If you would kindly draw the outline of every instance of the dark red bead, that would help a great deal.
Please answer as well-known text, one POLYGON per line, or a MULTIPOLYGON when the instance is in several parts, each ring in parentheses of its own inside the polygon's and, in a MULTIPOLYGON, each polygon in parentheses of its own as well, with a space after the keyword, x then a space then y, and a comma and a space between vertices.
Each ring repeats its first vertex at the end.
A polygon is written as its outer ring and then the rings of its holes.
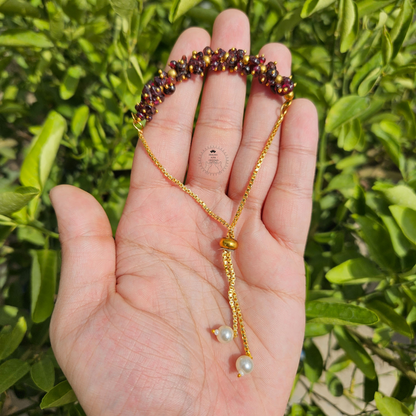
POLYGON ((208 46, 206 46, 203 50, 203 54, 208 56, 212 54, 212 49, 208 46))
POLYGON ((173 60, 169 63, 169 65, 172 69, 176 69, 177 61, 173 60))
POLYGON ((271 86, 271 91, 276 94, 281 94, 277 91, 283 87, 281 86, 283 85, 279 84, 276 83, 271 86))
POLYGON ((266 58, 262 56, 260 57, 259 58, 260 65, 264 64, 266 62, 266 58))
POLYGON ((220 48, 218 50, 218 54, 217 54, 220 59, 222 59, 226 53, 226 51, 220 48))
POLYGON ((210 69, 212 70, 214 70, 212 71, 218 70, 219 64, 219 62, 217 61, 212 62, 211 60, 210 69))
POLYGON ((152 100, 152 94, 150 90, 150 86, 149 84, 145 84, 143 88, 141 97, 142 101, 149 102, 152 100))
POLYGON ((218 70, 222 71, 226 69, 227 68, 225 62, 224 64, 223 62, 219 64, 218 70))
POLYGON ((139 112, 136 113, 136 117, 137 117, 141 120, 143 120, 145 117, 143 113, 139 112))
POLYGON ((252 69, 252 73, 254 70, 254 74, 253 75, 257 77, 258 76, 260 75, 261 71, 261 69, 259 65, 256 65, 258 66, 254 66, 252 69))
POLYGON ((265 74, 260 74, 258 77, 259 83, 262 84, 266 84, 267 82, 267 76, 266 78, 265 74))
POLYGON ((237 71, 241 72, 243 68, 243 66, 244 66, 242 62, 240 62, 242 61, 238 62, 236 66, 237 66, 237 71))
POLYGON ((245 54, 244 50, 240 49, 238 49, 236 53, 238 61, 239 60, 241 60, 245 55, 245 54))
POLYGON ((232 52, 229 52, 229 56, 227 59, 226 63, 229 68, 234 69, 235 66, 237 65, 238 61, 236 54, 234 51, 230 51, 232 52))
POLYGON ((250 58, 249 62, 251 66, 256 66, 260 64, 260 59, 253 55, 251 55, 250 58))
POLYGON ((272 69, 276 70, 276 66, 274 62, 268 62, 266 66, 268 70, 272 69))
POLYGON ((175 91, 175 85, 171 84, 173 85, 168 85, 164 90, 165 95, 172 95, 175 91))
POLYGON ((249 65, 244 65, 242 69, 243 74, 248 75, 251 73, 251 69, 249 65))
POLYGON ((284 77, 282 83, 282 88, 283 90, 287 88, 287 90, 283 92, 283 94, 287 94, 293 91, 294 87, 294 84, 292 80, 288 77, 284 77))

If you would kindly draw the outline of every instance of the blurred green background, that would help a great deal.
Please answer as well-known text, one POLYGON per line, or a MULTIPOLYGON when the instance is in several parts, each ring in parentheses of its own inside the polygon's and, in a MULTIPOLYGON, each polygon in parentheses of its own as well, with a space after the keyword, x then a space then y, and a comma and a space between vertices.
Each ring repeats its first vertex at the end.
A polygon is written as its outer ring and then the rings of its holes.
POLYGON ((305 386, 307 392, 287 409, 288 416, 349 414, 336 405, 341 395, 354 404, 357 415, 409 416, 414 408, 416 346, 413 341, 416 324, 416 124, 415 115, 416 25, 413 14, 416 0, 213 0, 209 1, 187 0, 161 1, 125 0, 0 0, 0 306, 0 407, 3 415, 36 414, 79 415, 85 414, 55 360, 48 339, 49 322, 59 278, 60 250, 55 217, 47 192, 60 182, 75 185, 93 194, 103 206, 115 231, 127 196, 133 153, 137 139, 130 115, 144 85, 166 63, 169 52, 180 33, 189 26, 200 26, 211 32, 214 19, 222 10, 233 7, 246 11, 251 23, 252 50, 255 54, 265 43, 279 41, 291 48, 297 96, 310 98, 319 109, 320 141, 314 193, 313 217, 305 256, 307 276, 307 320, 304 349, 295 383, 305 386), (380 391, 374 358, 392 365, 397 381, 390 391, 380 391), (327 389, 333 412, 324 413, 316 386, 327 389), (354 377, 346 384, 341 372, 351 369, 364 377, 359 395, 354 377), (328 337, 329 351, 324 358, 316 345, 317 337, 328 337), (335 349, 340 357, 334 362, 335 349))

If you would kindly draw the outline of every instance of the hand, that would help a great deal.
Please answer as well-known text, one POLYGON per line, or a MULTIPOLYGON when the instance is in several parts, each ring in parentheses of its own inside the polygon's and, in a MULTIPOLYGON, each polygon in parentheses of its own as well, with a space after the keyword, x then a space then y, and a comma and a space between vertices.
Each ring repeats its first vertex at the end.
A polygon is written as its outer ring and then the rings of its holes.
MULTIPOLYGON (((266 157, 235 231, 240 246, 233 256, 237 278, 236 285, 255 367, 251 374, 238 378, 234 363, 244 352, 240 337, 227 344, 220 344, 210 330, 233 323, 227 297, 228 284, 224 271, 218 242, 227 230, 208 215, 191 197, 165 178, 152 162, 139 142, 135 156, 129 195, 114 241, 108 220, 102 208, 92 196, 74 187, 60 186, 52 190, 51 197, 58 218, 63 260, 59 294, 51 325, 51 339, 54 352, 87 415, 158 415, 162 416, 235 415, 242 416, 283 415, 297 369, 304 335, 304 307, 305 287, 303 255, 311 214, 311 200, 318 132, 316 110, 308 100, 295 99, 266 157)), ((199 117, 191 146, 193 120, 202 84, 202 78, 196 77, 177 86, 176 92, 159 107, 159 112, 143 131, 154 154, 174 177, 183 180, 189 163, 186 184, 218 215, 230 222, 241 199, 257 159, 279 114, 282 99, 254 81, 242 129, 246 78, 234 73, 210 73, 206 80, 199 117), (221 173, 209 174, 199 164, 199 156, 208 146, 215 146, 228 155, 228 165, 221 173)), ((174 47, 170 59, 176 59, 207 46, 250 49, 249 22, 244 13, 228 9, 216 18, 211 39, 206 31, 196 28, 185 30, 174 47)), ((268 61, 277 60, 280 74, 289 76, 291 58, 288 49, 280 44, 268 44, 261 49, 268 61)))

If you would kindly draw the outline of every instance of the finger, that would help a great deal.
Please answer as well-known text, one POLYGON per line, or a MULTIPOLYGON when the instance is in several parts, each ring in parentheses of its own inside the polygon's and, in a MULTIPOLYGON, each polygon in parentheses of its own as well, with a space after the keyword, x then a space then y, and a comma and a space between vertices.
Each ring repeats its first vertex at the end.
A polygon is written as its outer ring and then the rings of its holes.
POLYGON ((89 194, 73 186, 63 185, 51 189, 50 196, 58 221, 58 225, 62 250, 62 261, 59 292, 53 319, 55 324, 54 329, 59 329, 57 324, 69 319, 73 322, 77 322, 77 317, 81 314, 84 318, 101 303, 105 301, 110 293, 114 293, 116 284, 115 273, 115 246, 110 224, 104 211, 98 202, 89 194))
MULTIPOLYGON (((254 79, 247 107, 244 128, 243 139, 234 163, 227 196, 234 200, 241 200, 260 154, 265 145, 274 125, 280 114, 280 108, 285 99, 272 92, 269 86, 259 84, 258 79, 254 79)), ((280 129, 275 137, 261 166, 245 207, 256 209, 260 212, 265 198, 275 175, 277 167, 280 129)), ((272 43, 264 46, 259 53, 264 55, 267 62, 277 62, 277 71, 284 76, 289 76, 291 67, 291 54, 287 47, 278 43, 272 43)))
POLYGON ((279 162, 277 172, 265 202, 263 212, 263 221, 267 229, 278 241, 282 242, 298 254, 303 255, 310 222, 312 206, 312 195, 318 138, 318 120, 316 108, 308 99, 298 99, 293 101, 283 122, 280 146, 279 162))
MULTIPOLYGON (((192 187, 197 187, 223 193, 228 183, 232 163, 241 140, 241 136, 246 90, 246 78, 238 73, 218 72, 210 71, 205 84, 201 104, 201 108, 196 126, 191 150, 187 183, 192 187), (208 158, 212 149, 216 152, 216 158, 208 158)), ((214 23, 211 47, 214 51, 219 47, 226 51, 233 47, 249 51, 250 43, 250 31, 248 17, 240 11, 231 9, 220 13, 214 23)))
MULTIPOLYGON (((168 172, 178 179, 183 181, 187 166, 195 112, 202 86, 202 78, 194 75, 189 80, 177 83, 174 94, 166 97, 164 102, 158 106, 158 113, 153 116, 153 120, 147 124, 144 130, 144 135, 152 151, 168 172)), ((169 183, 154 164, 139 141, 136 151, 131 176, 131 182, 132 188, 148 188, 169 183)), ((190 56, 193 50, 200 51, 210 43, 210 36, 205 30, 198 28, 190 28, 182 33, 174 46, 168 61, 175 60, 180 60, 183 55, 190 56)))

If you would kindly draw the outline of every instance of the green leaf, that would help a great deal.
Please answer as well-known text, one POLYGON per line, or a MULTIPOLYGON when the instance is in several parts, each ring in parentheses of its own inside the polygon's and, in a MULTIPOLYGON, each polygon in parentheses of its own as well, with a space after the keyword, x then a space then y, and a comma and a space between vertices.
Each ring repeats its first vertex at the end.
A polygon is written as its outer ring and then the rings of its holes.
POLYGON ((390 204, 394 205, 398 205, 416 210, 416 194, 413 189, 405 185, 397 185, 395 186, 388 184, 377 182, 372 189, 382 194, 387 200, 390 204))
POLYGON ((12 359, 3 363, 0 367, 0 393, 2 393, 8 389, 21 379, 24 375, 28 373, 30 369, 30 367, 28 363, 18 359, 12 359))
POLYGON ((397 400, 391 397, 385 397, 380 392, 376 392, 374 397, 377 408, 380 412, 382 416, 411 416, 411 412, 409 410, 404 404, 397 400))
POLYGON ((314 13, 327 7, 335 2, 335 0, 306 0, 303 6, 301 14, 302 19, 306 19, 305 18, 310 16, 314 13))
POLYGON ((293 404, 291 410, 290 416, 306 416, 306 414, 303 408, 300 404, 293 404))
POLYGON ((364 399, 365 403, 368 403, 374 400, 374 396, 377 391, 379 387, 378 377, 371 379, 365 377, 364 382, 364 399))
POLYGON ((102 128, 100 124, 98 119, 95 114, 90 114, 88 121, 88 125, 90 136, 94 145, 95 148, 99 151, 105 152, 106 148, 105 137, 101 134, 102 128))
POLYGON ((338 342, 341 347, 349 357, 357 366, 364 374, 367 377, 371 379, 375 379, 377 375, 375 368, 374 363, 369 355, 361 344, 343 327, 338 326, 334 328, 334 333, 338 342))
POLYGON ((405 257, 408 253, 412 246, 401 230, 397 223, 391 216, 385 215, 380 215, 380 219, 381 218, 389 233, 392 243, 394 250, 399 257, 405 257))
POLYGON ((339 11, 339 23, 341 43, 340 47, 340 51, 343 53, 349 50, 353 44, 355 40, 358 33, 358 10, 356 5, 353 0, 340 0, 339 11))
POLYGON ((110 3, 114 11, 121 16, 125 18, 126 18, 130 17, 134 10, 137 10, 137 1, 135 0, 110 0, 110 3))
POLYGON ((390 62, 392 55, 393 51, 393 47, 391 37, 385 25, 383 29, 382 46, 382 52, 383 64, 386 65, 390 62))
POLYGON ((38 323, 42 322, 50 316, 53 311, 57 271, 57 252, 53 250, 31 250, 32 258, 31 283, 31 310, 33 322, 38 323))
POLYGON ((0 215, 8 215, 14 212, 18 211, 29 203, 35 196, 39 194, 39 190, 33 187, 27 186, 29 187, 20 187, 16 188, 14 192, 6 192, 0 193, 0 215))
POLYGON ((7 0, 0 3, 0 13, 7 15, 17 15, 31 17, 39 17, 39 10, 28 2, 21 1, 17 0, 7 0))
POLYGON ((83 73, 83 69, 79 66, 73 66, 68 69, 65 76, 63 81, 60 85, 60 95, 63 100, 67 100, 73 96, 78 86, 79 80, 83 73))
POLYGON ((348 356, 344 354, 336 359, 327 370, 333 373, 339 372, 347 368, 351 363, 352 362, 348 356))
POLYGON ((400 127, 396 124, 387 120, 384 120, 378 124, 374 124, 371 126, 371 130, 378 138, 389 155, 393 161, 403 174, 405 170, 405 158, 401 149, 400 143, 398 139, 401 134, 400 127))
POLYGON ((329 391, 333 396, 338 397, 342 396, 343 394, 343 385, 340 380, 336 375, 329 371, 327 371, 325 377, 326 375, 326 381, 327 387, 329 391))
POLYGON ((365 96, 371 92, 381 73, 381 67, 376 67, 369 73, 367 75, 364 79, 360 84, 357 91, 359 96, 365 96))
POLYGON ((40 404, 41 409, 49 408, 62 406, 66 404, 71 403, 77 400, 76 396, 67 380, 65 380, 54 387, 44 396, 40 404))
POLYGON ((331 331, 331 326, 319 323, 307 322, 305 326, 305 338, 313 338, 325 335, 331 331))
POLYGON ((172 24, 175 21, 189 10, 196 5, 202 1, 200 0, 174 0, 172 3, 169 16, 169 20, 172 24))
POLYGON ((378 321, 377 315, 365 308, 350 304, 335 302, 335 303, 324 301, 307 301, 305 306, 306 308, 306 316, 309 318, 313 318, 313 322, 318 322, 327 324, 342 325, 372 325, 378 321))
POLYGON ((392 397, 400 401, 404 400, 412 396, 412 393, 414 389, 414 385, 408 378, 408 377, 403 374, 400 374, 397 382, 392 393, 391 392, 391 397, 392 397))
POLYGON ((366 98, 353 95, 348 95, 350 96, 345 96, 338 100, 330 109, 327 116, 326 121, 326 131, 332 132, 336 129, 341 126, 345 123, 354 119, 360 115, 368 106, 368 102, 366 98))
POLYGON ((53 364, 50 358, 45 355, 41 360, 34 364, 31 369, 31 375, 32 379, 37 386, 41 389, 47 392, 53 388, 55 381, 55 372, 53 364))
POLYGON ((25 320, 23 316, 18 319, 18 321, 14 328, 10 332, 2 331, 0 334, 0 361, 3 360, 13 353, 20 344, 23 339, 25 334, 27 330, 27 325, 25 320))
POLYGON ((392 59, 396 57, 399 52, 404 41, 406 37, 408 31, 413 19, 413 13, 414 11, 410 0, 404 0, 402 5, 401 10, 394 23, 391 32, 391 37, 393 49, 392 54, 392 59))
POLYGON ((54 111, 51 111, 48 116, 37 138, 34 142, 23 162, 20 174, 20 179, 23 185, 36 187, 42 190, 54 162, 61 140, 66 129, 66 121, 61 115, 54 111))
POLYGON ((359 17, 370 15, 376 11, 379 10, 392 3, 396 1, 394 0, 386 0, 382 1, 380 0, 376 1, 372 0, 363 0, 358 3, 357 8, 358 6, 359 17))
POLYGON ((386 324, 395 331, 399 333, 412 339, 413 337, 413 332, 411 328, 404 317, 400 316, 397 312, 385 303, 379 300, 373 300, 369 302, 366 302, 366 306, 377 314, 381 321, 386 324))
POLYGON ((84 105, 82 105, 76 109, 71 123, 71 130, 75 137, 78 137, 83 131, 87 122, 89 115, 89 110, 88 106, 84 105))
POLYGON ((0 33, 0 46, 13 47, 23 47, 46 48, 50 48, 54 46, 50 40, 44 33, 40 32, 35 32, 30 30, 24 29, 10 29, 4 31, 0 33))
POLYGON ((338 138, 338 147, 342 148, 347 151, 353 150, 359 143, 363 135, 363 132, 360 120, 356 118, 342 125, 340 131, 338 138))
POLYGON ((395 205, 389 206, 389 208, 393 216, 403 233, 407 238, 410 241, 414 244, 416 244, 416 211, 412 209, 406 207, 395 205))
POLYGON ((369 217, 356 215, 352 215, 352 216, 360 226, 360 235, 367 244, 371 256, 376 263, 386 270, 397 270, 398 258, 394 251, 388 231, 379 223, 369 217))
POLYGON ((308 379, 312 384, 318 381, 322 373, 323 369, 323 360, 321 354, 319 350, 313 342, 312 340, 308 339, 304 341, 304 350, 305 354, 304 367, 305 374, 308 379))
POLYGON ((336 266, 327 272, 326 279, 332 283, 339 284, 359 284, 366 283, 370 281, 377 281, 382 279, 383 275, 375 266, 373 262, 363 257, 348 260, 336 266))

